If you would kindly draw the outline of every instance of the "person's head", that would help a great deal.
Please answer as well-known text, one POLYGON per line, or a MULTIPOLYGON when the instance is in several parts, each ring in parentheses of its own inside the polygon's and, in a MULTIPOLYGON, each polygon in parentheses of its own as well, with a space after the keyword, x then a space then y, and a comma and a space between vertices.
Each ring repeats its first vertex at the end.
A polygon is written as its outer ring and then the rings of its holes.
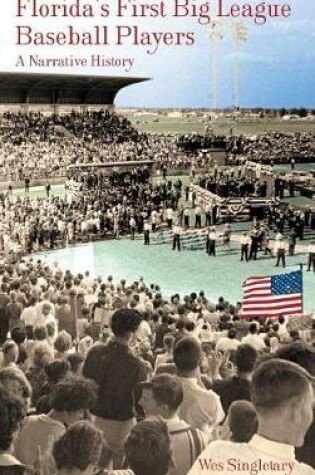
POLYGON ((298 365, 288 361, 273 358, 261 364, 254 372, 251 384, 251 400, 258 414, 259 426, 258 433, 268 438, 297 447, 303 445, 305 435, 313 420, 313 406, 314 396, 311 381, 311 377, 308 372, 298 365))
POLYGON ((4 366, 6 366, 14 364, 18 361, 19 355, 19 348, 17 344, 12 340, 7 340, 4 344, 2 349, 3 353, 3 358, 4 366))
POLYGON ((258 419, 256 411, 254 407, 251 402, 243 400, 237 400, 232 403, 229 409, 227 417, 227 424, 230 430, 231 434, 231 441, 236 442, 248 442, 257 431, 258 427, 258 419))
POLYGON ((26 337, 26 333, 24 329, 19 327, 16 327, 11 330, 11 338, 17 345, 21 345, 25 341, 26 337))
POLYGON ((178 375, 183 376, 191 376, 195 374, 200 364, 202 357, 202 351, 201 346, 197 339, 193 337, 188 336, 180 339, 176 344, 173 351, 173 356, 177 371, 178 375))
POLYGON ((237 333, 235 329, 236 328, 231 328, 228 330, 228 334, 227 335, 229 339, 236 339, 237 333))
POLYGON ((84 418, 85 412, 95 405, 96 397, 96 386, 93 381, 82 378, 67 378, 57 383, 54 387, 51 394, 49 402, 52 409, 61 414, 63 422, 67 425, 73 424, 75 422, 84 418))
POLYGON ((125 454, 128 465, 135 475, 167 475, 172 463, 172 454, 170 437, 166 423, 162 420, 156 419, 147 419, 138 423, 131 431, 124 446, 125 454))
POLYGON ((244 344, 240 344, 236 350, 234 356, 234 361, 237 371, 239 375, 246 374, 251 374, 254 370, 257 358, 257 352, 252 346, 244 344))
POLYGON ((46 340, 48 338, 48 334, 46 326, 39 326, 34 329, 34 339, 40 341, 46 340))
POLYGON ((258 333, 258 328, 257 323, 253 322, 252 322, 249 327, 249 333, 253 335, 258 333))
POLYGON ((273 332, 277 333, 279 330, 279 325, 278 323, 274 323, 272 326, 272 328, 273 332))
POLYGON ((70 334, 63 330, 58 335, 55 340, 54 345, 56 350, 60 353, 64 353, 70 350, 72 346, 72 338, 70 334))
POLYGON ((57 359, 59 360, 55 360, 48 364, 45 368, 45 373, 47 374, 48 380, 51 385, 55 385, 56 384, 67 376, 70 370, 70 364, 67 360, 63 359, 57 359))
POLYGON ((39 369, 44 369, 49 363, 53 361, 54 356, 54 352, 52 348, 47 342, 44 341, 42 342, 35 343, 33 355, 33 361, 34 367, 38 368, 39 369))
POLYGON ((46 303, 43 303, 42 308, 42 313, 44 316, 48 316, 50 314, 51 310, 51 305, 52 304, 44 302, 46 303))
POLYGON ((53 456, 58 470, 71 473, 75 470, 76 472, 86 475, 92 475, 97 467, 100 456, 104 443, 102 432, 87 421, 80 421, 71 425, 67 430, 64 435, 55 442, 53 448, 53 456))
POLYGON ((293 343, 287 344, 280 347, 275 354, 275 356, 284 360, 290 361, 299 365, 309 372, 313 376, 315 376, 315 349, 301 340, 293 343))
POLYGON ((185 325, 185 330, 186 328, 187 333, 190 333, 194 331, 195 327, 195 326, 194 322, 190 321, 187 321, 185 325))
POLYGON ((147 416, 161 416, 165 419, 172 417, 178 410, 183 400, 183 389, 180 380, 175 376, 168 374, 160 374, 162 375, 155 376, 149 381, 142 383, 142 395, 139 403, 147 416))
POLYGON ((141 314, 137 310, 124 308, 116 311, 112 316, 111 325, 112 332, 114 333, 115 337, 127 340, 129 340, 137 330, 142 320, 141 314))
POLYGON ((29 410, 31 405, 32 388, 28 380, 23 372, 19 368, 15 367, 8 367, 0 369, 0 385, 6 387, 9 391, 18 396, 23 400, 26 414, 29 410))
POLYGON ((183 319, 179 319, 176 323, 176 331, 180 333, 182 333, 185 327, 185 321, 183 319))
POLYGON ((19 428, 26 414, 25 410, 25 406, 24 402, 20 396, 12 391, 11 391, 6 387, 0 384, 0 450, 5 452, 9 450, 11 446, 14 439, 15 434, 19 428))

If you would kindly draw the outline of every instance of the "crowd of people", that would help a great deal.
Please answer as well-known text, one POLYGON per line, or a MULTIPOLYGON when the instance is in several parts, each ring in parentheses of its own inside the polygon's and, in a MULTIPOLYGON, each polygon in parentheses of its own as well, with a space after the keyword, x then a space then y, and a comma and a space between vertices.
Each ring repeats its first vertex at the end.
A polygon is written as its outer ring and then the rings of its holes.
POLYGON ((26 180, 45 179, 67 176, 68 166, 75 165, 131 161, 154 160, 157 171, 161 174, 168 169, 189 170, 191 163, 189 157, 177 147, 176 138, 162 135, 151 135, 137 132, 126 118, 108 110, 90 112, 72 112, 67 114, 53 115, 48 115, 38 112, 19 113, 7 112, 0 116, 0 161, 1 169, 0 180, 16 182, 26 180))
MULTIPOLYGON (((234 457, 238 467, 254 462, 258 453, 265 463, 272 457, 272 462, 292 467, 292 474, 312 474, 315 468, 312 378, 315 374, 314 323, 310 315, 297 319, 285 318, 242 320, 242 303, 233 305, 221 298, 216 305, 210 304, 204 291, 182 296, 176 294, 165 300, 159 285, 145 283, 142 278, 130 284, 123 280, 116 283, 111 275, 105 279, 94 277, 88 272, 76 275, 60 269, 57 263, 50 267, 40 260, 12 258, 0 265, 0 337, 2 348, 0 356, 0 473, 7 475, 25 474, 54 475, 91 475, 95 473, 110 475, 191 475, 203 473, 205 463, 209 474, 217 471, 207 463, 223 463, 222 474, 231 471, 224 464, 234 457)), ((275 468, 267 473, 289 473, 275 468)))
POLYGON ((293 133, 275 132, 265 132, 264 134, 250 135, 235 135, 231 129, 230 135, 216 135, 211 129, 207 128, 204 135, 193 133, 178 136, 177 140, 177 144, 180 149, 192 155, 196 155, 202 150, 214 148, 225 149, 229 155, 232 165, 243 163, 248 160, 269 165, 280 164, 288 164, 298 162, 309 162, 314 161, 315 155, 315 134, 311 132, 297 132, 293 133))
POLYGON ((160 135, 150 135, 138 132, 125 117, 107 109, 98 111, 75 112, 57 115, 49 115, 38 112, 7 112, 0 116, 0 161, 1 169, 0 180, 17 182, 25 180, 46 179, 66 176, 68 167, 74 165, 146 160, 153 160, 159 174, 163 174, 168 170, 191 171, 197 168, 207 168, 214 165, 209 152, 209 148, 218 147, 226 150, 231 158, 231 166, 249 160, 271 164, 278 163, 288 163, 292 160, 309 161, 314 159, 315 146, 314 134, 308 133, 285 134, 281 133, 267 133, 255 136, 217 136, 211 131, 204 134, 190 134, 174 136, 160 135))
MULTIPOLYGON (((314 430, 315 324, 312 316, 243 319, 241 301, 233 305, 221 297, 214 306, 204 291, 165 298, 159 285, 145 282, 142 277, 131 283, 91 275, 88 271, 77 274, 23 255, 98 237, 143 234, 145 245, 150 244, 150 232, 165 227, 173 230, 173 248, 180 250, 182 227, 189 228, 192 213, 195 227, 210 226, 205 247, 209 255, 215 256, 216 225, 219 218, 218 202, 202 209, 189 185, 165 179, 169 168, 196 171, 189 155, 209 146, 232 146, 225 137, 189 135, 177 138, 140 135, 126 119, 108 111, 46 116, 38 113, 2 115, 0 123, 0 161, 6 181, 13 173, 15 180, 25 179, 28 189, 35 169, 41 177, 62 174, 70 164, 117 161, 154 160, 161 178, 152 183, 145 168, 135 168, 133 172, 106 174, 93 171, 69 177, 67 197, 52 197, 47 185, 45 198, 32 199, 27 196, 15 199, 8 193, 0 195, 0 331, 0 475, 200 475, 204 473, 267 473, 271 475, 310 475, 315 473, 314 430), (178 204, 182 195, 186 203, 178 204)), ((291 244, 302 238, 304 227, 310 225, 310 211, 298 212, 289 207, 285 210, 272 204, 266 209, 266 226, 257 224, 241 243, 241 260, 256 259, 258 248, 268 251, 268 230, 273 227, 279 236, 289 229, 291 244)), ((223 175, 214 166, 214 173, 200 177, 199 185, 223 196, 265 195, 262 185, 243 176, 241 168, 223 175)), ((227 223, 223 232, 224 245, 229 248, 231 225, 227 223)), ((295 135, 290 152, 310 137, 295 135)), ((196 165, 207 165, 207 154, 197 155, 196 165)), ((282 263, 283 248, 278 245, 277 264, 282 263)), ((251 153, 244 138, 241 151, 251 153)))
POLYGON ((311 132, 298 132, 292 133, 272 132, 251 136, 241 136, 231 139, 230 153, 240 162, 248 160, 255 161, 266 164, 289 164, 292 162, 309 162, 314 161, 315 155, 315 134, 311 132))
POLYGON ((145 221, 150 220, 154 231, 166 223, 169 212, 177 209, 179 199, 181 195, 182 182, 178 179, 174 182, 161 180, 154 184, 150 182, 125 184, 121 186, 94 187, 94 181, 89 181, 91 177, 87 177, 86 189, 76 195, 74 193, 64 197, 50 197, 31 199, 27 196, 12 201, 9 194, 0 194, 0 251, 6 255, 12 251, 30 252, 42 249, 51 249, 87 239, 91 240, 103 237, 118 237, 122 234, 128 234, 134 236, 135 232, 142 233, 145 221))
POLYGON ((229 146, 230 140, 229 138, 223 135, 215 135, 207 129, 205 135, 197 134, 189 134, 179 135, 177 138, 177 146, 187 152, 194 152, 198 151, 202 149, 219 148, 223 148, 224 149, 229 146))
POLYGON ((264 183, 260 180, 243 176, 234 176, 234 170, 228 174, 224 173, 212 174, 214 175, 206 174, 201 175, 198 181, 198 185, 215 194, 222 198, 233 197, 246 197, 251 196, 262 197, 266 197, 266 183, 264 183))

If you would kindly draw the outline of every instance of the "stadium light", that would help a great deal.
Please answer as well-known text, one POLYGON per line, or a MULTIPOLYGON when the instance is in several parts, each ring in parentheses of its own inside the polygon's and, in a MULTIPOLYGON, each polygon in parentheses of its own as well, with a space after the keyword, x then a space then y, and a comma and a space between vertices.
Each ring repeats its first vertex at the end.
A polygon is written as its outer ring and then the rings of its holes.
POLYGON ((217 107, 217 97, 218 93, 217 80, 217 47, 218 41, 223 39, 223 28, 222 21, 216 20, 212 20, 207 27, 207 35, 210 40, 211 70, 211 75, 210 73, 211 81, 211 107, 214 111, 217 107))
POLYGON ((233 56, 233 80, 232 103, 233 107, 236 108, 239 106, 239 51, 240 43, 247 41, 248 37, 248 28, 242 20, 240 20, 232 23, 232 34, 233 56))

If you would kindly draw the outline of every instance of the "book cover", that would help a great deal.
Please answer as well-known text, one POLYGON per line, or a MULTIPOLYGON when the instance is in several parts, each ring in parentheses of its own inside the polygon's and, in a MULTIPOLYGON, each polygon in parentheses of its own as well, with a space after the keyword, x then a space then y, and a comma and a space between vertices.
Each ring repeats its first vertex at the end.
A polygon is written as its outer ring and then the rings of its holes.
MULTIPOLYGON (((315 102, 314 89, 315 62, 314 51, 315 38, 314 29, 315 3, 310 0, 282 0, 261 2, 256 0, 83 0, 2 0, 0 23, 0 82, 6 83, 4 108, 13 106, 10 101, 17 103, 16 90, 21 94, 19 103, 26 109, 43 102, 43 110, 46 106, 45 80, 51 85, 49 99, 55 111, 64 104, 53 75, 68 83, 65 89, 68 111, 72 106, 69 98, 73 97, 74 105, 101 107, 113 104, 132 119, 134 126, 145 132, 167 134, 194 133, 234 137, 244 134, 254 136, 277 130, 302 133, 313 131, 315 102), (87 97, 76 89, 83 76, 88 77, 91 85, 87 97), (24 74, 25 90, 14 86, 20 74, 24 74), (37 81, 32 78, 28 87, 28 74, 38 75, 37 81)), ((227 466, 213 459, 205 460, 192 473, 232 472, 253 475, 264 472, 291 475, 294 471, 293 463, 286 466, 272 460, 278 456, 275 447, 270 460, 239 460, 237 451, 227 466)), ((81 227, 79 232, 85 240, 84 246, 75 248, 65 259, 75 272, 85 271, 84 265, 92 272, 104 262, 89 243, 87 227, 81 227)), ((241 299, 242 277, 225 269, 208 285, 216 299, 226 291, 235 302, 241 299)), ((174 274, 165 275, 164 262, 155 255, 150 262, 164 276, 167 298, 179 290, 174 288, 174 274)), ((298 275, 274 284, 280 297, 288 279, 293 281, 298 297, 298 314, 302 313, 303 301, 302 278, 298 275)), ((305 311, 314 311, 313 275, 305 277, 305 311)), ((231 229, 226 227, 223 233, 213 238, 211 254, 215 255, 216 240, 222 239, 222 255, 229 254, 231 229)), ((237 205, 231 205, 228 212, 231 219, 240 212, 248 213, 247 200, 238 200, 237 205)), ((109 328, 109 317, 98 307, 94 313, 94 323, 109 328)), ((198 275, 202 260, 197 260, 188 271, 203 285, 203 276, 198 275)), ((115 258, 121 259, 123 253, 116 249, 106 262, 116 270, 115 258)), ((152 228, 151 224, 144 223, 144 244, 149 244, 152 228)), ((61 223, 59 233, 68 245, 74 227, 65 232, 61 223)), ((253 164, 256 179, 269 171, 262 166, 253 164)), ((141 260, 135 260, 131 250, 130 262, 142 274, 141 260)), ((181 227, 172 248, 180 251, 182 232, 181 227)), ((113 237, 119 239, 119 223, 113 219, 113 237)), ((242 267, 241 276, 251 279, 253 274, 249 268, 242 267)), ((180 290, 189 294, 193 290, 187 280, 180 290)), ((278 256, 284 266, 284 255, 287 249, 282 247, 278 256)), ((137 279, 128 267, 128 273, 118 277, 137 279)), ((274 296, 268 290, 268 306, 274 305, 274 296)), ((257 450, 269 441, 257 439, 257 450)), ((262 263, 263 272, 269 275, 271 267, 262 263)), ((195 176, 194 165, 189 164, 189 175, 195 176)), ((188 196, 186 202, 192 202, 195 213, 194 197, 188 196)), ((196 228, 202 225, 196 214, 196 228)), ((142 248, 141 258, 149 261, 142 248)), ((308 413, 305 425, 312 424, 308 413)), ((312 324, 308 316, 307 331, 312 324)), ((56 258, 51 253, 50 264, 56 258)), ((151 269, 145 271, 151 279, 151 269)), ((165 222, 171 221, 166 212, 165 222)), ((112 278, 106 282, 111 287, 112 278)), ((258 312, 264 312, 258 304, 258 312)), ((301 326, 298 316, 297 328, 301 326)), ((296 258, 293 265, 299 266, 296 258)))

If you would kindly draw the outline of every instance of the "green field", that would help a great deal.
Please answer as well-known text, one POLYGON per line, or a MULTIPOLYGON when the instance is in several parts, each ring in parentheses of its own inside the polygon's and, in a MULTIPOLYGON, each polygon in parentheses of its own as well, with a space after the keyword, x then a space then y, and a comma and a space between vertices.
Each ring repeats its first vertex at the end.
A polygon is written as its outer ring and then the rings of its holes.
POLYGON ((296 120, 284 121, 280 119, 242 119, 238 118, 234 120, 229 118, 222 118, 210 120, 195 117, 185 118, 173 118, 161 116, 154 114, 138 116, 127 115, 128 118, 139 132, 172 134, 181 133, 204 133, 207 126, 211 128, 215 134, 230 135, 231 129, 233 129, 233 134, 239 134, 254 135, 261 134, 265 132, 282 132, 286 133, 297 132, 315 132, 315 121, 302 121, 296 120))

